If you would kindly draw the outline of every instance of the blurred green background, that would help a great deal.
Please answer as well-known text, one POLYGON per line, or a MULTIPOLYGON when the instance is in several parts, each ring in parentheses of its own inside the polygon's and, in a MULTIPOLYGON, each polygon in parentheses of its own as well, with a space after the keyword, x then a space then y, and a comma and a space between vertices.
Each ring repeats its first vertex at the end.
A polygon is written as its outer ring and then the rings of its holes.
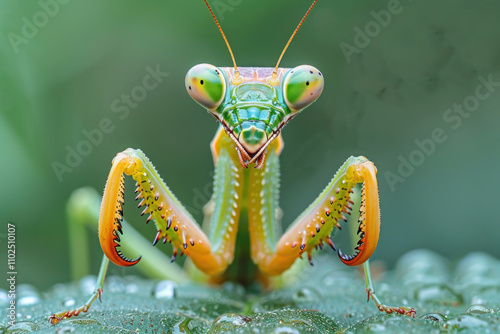
MULTIPOLYGON (((282 155, 281 205, 286 226, 314 199, 349 155, 365 155, 378 166, 382 216, 381 238, 374 257, 392 265, 399 255, 413 248, 430 248, 453 260, 477 249, 498 256, 499 220, 499 125, 500 87, 491 84, 488 98, 474 99, 477 90, 488 93, 478 77, 500 83, 500 3, 496 0, 462 0, 342 1, 320 0, 282 60, 283 68, 309 63, 322 71, 326 79, 323 97, 284 128, 285 149, 282 155), (414 141, 429 143, 436 128, 444 140, 424 154, 414 141), (446 111, 454 105, 469 103, 470 115, 446 111), (401 159, 415 162, 412 170, 401 170, 401 159)), ((0 209, 2 224, 16 223, 18 280, 44 289, 53 284, 70 280, 65 202, 73 190, 86 185, 102 191, 114 154, 128 147, 144 149, 176 196, 200 218, 200 194, 210 185, 213 165, 208 145, 217 128, 215 120, 189 98, 184 87, 184 74, 195 64, 206 62, 220 66, 231 66, 230 57, 209 12, 201 0, 178 1, 0 0, 0 139, 2 199, 0 209), (108 119, 113 128, 69 171, 57 176, 53 166, 55 162, 65 165, 68 148, 75 149, 86 140, 85 133, 99 128, 101 120, 108 119), (139 93, 148 67, 170 73, 126 114, 111 106, 125 94, 139 93)), ((309 1, 220 0, 211 1, 241 66, 274 66, 281 49, 309 5, 309 1)), ((156 232, 130 208, 125 215, 152 240, 156 232)), ((96 234, 91 232, 92 268, 97 273, 101 255, 96 234)), ((1 247, 5 249, 7 228, 0 230, 1 247)), ((6 256, 1 256, 0 264, 5 269, 6 256)), ((135 207, 130 199, 126 208, 135 207)))

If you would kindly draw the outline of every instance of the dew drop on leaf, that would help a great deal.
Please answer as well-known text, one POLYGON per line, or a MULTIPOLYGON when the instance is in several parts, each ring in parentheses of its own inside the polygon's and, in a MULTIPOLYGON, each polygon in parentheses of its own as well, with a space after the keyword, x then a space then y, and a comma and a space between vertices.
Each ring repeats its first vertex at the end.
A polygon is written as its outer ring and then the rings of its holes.
POLYGON ((492 313, 494 312, 490 309, 482 305, 471 305, 466 311, 465 313, 470 314, 479 314, 492 313))
POLYGON ((154 288, 154 294, 155 298, 162 299, 171 299, 176 297, 177 293, 177 285, 175 282, 168 280, 162 280, 157 283, 154 288))
POLYGON ((429 313, 424 315, 423 314, 420 318, 420 319, 431 320, 437 322, 441 322, 446 320, 446 317, 443 315, 439 313, 429 313))
POLYGON ((303 287, 298 289, 293 293, 292 298, 295 303, 301 302, 314 301, 319 299, 320 298, 320 294, 313 288, 307 287, 303 287))

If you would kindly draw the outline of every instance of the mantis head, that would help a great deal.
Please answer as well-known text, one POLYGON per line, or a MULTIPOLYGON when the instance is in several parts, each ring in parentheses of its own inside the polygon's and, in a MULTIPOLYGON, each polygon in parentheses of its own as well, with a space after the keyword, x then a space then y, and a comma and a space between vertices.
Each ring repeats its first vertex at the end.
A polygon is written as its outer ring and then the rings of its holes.
POLYGON ((250 163, 255 162, 257 168, 262 168, 264 161, 264 155, 266 148, 279 134, 283 126, 293 117, 317 99, 323 90, 324 80, 320 72, 315 68, 309 65, 303 65, 290 69, 279 68, 280 61, 295 35, 317 1, 313 2, 287 42, 274 68, 238 68, 231 48, 223 31, 208 2, 204 0, 226 44, 233 62, 233 68, 220 68, 207 64, 199 64, 190 69, 186 76, 186 89, 193 99, 208 110, 221 124, 227 133, 235 143, 242 166, 246 169, 250 163))
POLYGON ((235 142, 242 166, 246 169, 250 163, 255 162, 257 167, 261 168, 264 162, 264 154, 267 147, 279 134, 282 128, 287 122, 317 99, 321 94, 324 84, 323 76, 317 69, 309 65, 303 65, 290 69, 279 68, 274 78, 272 68, 241 68, 241 73, 238 73, 238 80, 235 85, 235 74, 232 68, 220 68, 207 64, 199 64, 190 69, 186 76, 186 88, 191 97, 202 106, 219 121, 231 139, 235 142))

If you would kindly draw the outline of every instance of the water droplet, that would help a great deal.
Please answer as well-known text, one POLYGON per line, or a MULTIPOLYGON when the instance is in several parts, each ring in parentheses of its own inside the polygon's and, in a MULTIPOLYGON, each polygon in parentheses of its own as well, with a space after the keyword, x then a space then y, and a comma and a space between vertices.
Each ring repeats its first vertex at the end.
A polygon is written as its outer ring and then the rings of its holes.
POLYGON ((499 285, 498 277, 500 276, 500 261, 488 254, 480 252, 475 252, 468 255, 457 264, 455 275, 457 279, 457 283, 460 284, 462 289, 469 290, 474 287, 483 288, 493 287, 498 289, 499 285))
POLYGON ((0 289, 0 307, 2 307, 6 306, 10 303, 10 299, 6 290, 0 289))
POLYGON ((107 285, 107 289, 108 289, 110 293, 121 293, 125 292, 125 285, 121 277, 117 276, 110 276, 106 281, 107 285))
POLYGON ((430 313, 428 314, 423 315, 419 318, 422 319, 431 320, 437 322, 441 322, 446 320, 446 317, 443 315, 439 313, 430 313))
POLYGON ((126 287, 126 293, 129 294, 134 294, 138 292, 139 290, 139 289, 138 285, 131 283, 132 284, 127 284, 126 287))
POLYGON ((438 300, 442 294, 442 290, 439 286, 435 285, 419 289, 416 292, 416 298, 420 301, 438 300))
POLYGON ((40 300, 38 296, 33 296, 33 295, 31 296, 24 296, 17 299, 17 304, 20 306, 24 306, 33 305, 39 302, 40 300))
POLYGON ((308 287, 303 287, 298 289, 293 293, 292 297, 293 301, 297 303, 311 301, 315 301, 319 299, 320 295, 315 289, 308 287))
POLYGON ((465 313, 470 314, 478 314, 493 313, 493 310, 486 307, 482 305, 471 305, 466 311, 465 313))
POLYGON ((123 283, 123 279, 121 277, 117 276, 110 276, 107 280, 106 278, 107 287, 111 293, 121 293, 125 292, 125 283, 123 283))
POLYGON ((436 284, 437 285, 425 286, 421 287, 414 290, 414 294, 416 298, 420 301, 424 302, 428 302, 432 301, 440 303, 456 303, 460 304, 463 303, 463 299, 462 295, 453 289, 450 285, 436 284))
POLYGON ((155 298, 159 298, 170 299, 175 298, 177 294, 177 285, 175 282, 168 280, 163 280, 158 282, 154 288, 154 294, 155 298))
POLYGON ((20 306, 24 306, 33 305, 39 302, 40 302, 40 296, 37 290, 32 286, 28 284, 22 284, 18 286, 17 291, 18 289, 17 298, 17 305, 20 306))
POLYGON ((74 306, 76 303, 76 301, 72 298, 67 298, 66 300, 65 298, 63 305, 64 303, 64 306, 69 308, 74 306))
POLYGON ((78 283, 79 288, 83 295, 87 296, 88 295, 93 294, 96 287, 97 279, 97 277, 92 275, 88 275, 88 276, 83 277, 78 283))
POLYGON ((27 321, 20 321, 6 328, 6 333, 19 334, 30 333, 40 329, 40 327, 35 323, 27 321))
POLYGON ((208 332, 209 334, 211 333, 216 334, 214 333, 219 333, 235 329, 244 326, 253 319, 239 314, 233 313, 227 313, 220 316, 217 319, 210 328, 208 332))
POLYGON ((445 283, 449 280, 448 262, 441 256, 431 251, 423 249, 419 249, 408 252, 401 257, 396 264, 395 269, 396 273, 404 283, 406 287, 415 288, 425 285, 445 283))

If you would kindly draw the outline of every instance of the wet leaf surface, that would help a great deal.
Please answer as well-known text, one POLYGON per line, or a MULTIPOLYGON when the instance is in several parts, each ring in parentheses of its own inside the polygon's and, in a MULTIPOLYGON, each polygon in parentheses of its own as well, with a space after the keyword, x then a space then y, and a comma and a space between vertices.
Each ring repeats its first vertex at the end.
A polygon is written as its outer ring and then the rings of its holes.
MULTIPOLYGON (((331 256, 316 256, 314 267, 305 266, 298 269, 292 286, 271 291, 247 292, 239 285, 230 282, 218 287, 193 284, 178 284, 168 281, 156 281, 130 277, 109 277, 104 288, 103 303, 96 302, 89 311, 71 319, 64 320, 52 327, 46 320, 52 313, 81 306, 92 290, 95 277, 87 277, 73 284, 56 284, 49 292, 41 293, 29 285, 18 285, 17 323, 9 328, 6 319, 0 326, 0 330, 5 333, 239 333, 274 333, 278 334, 315 333, 470 333, 499 331, 500 325, 500 261, 484 253, 472 253, 453 265, 438 255, 427 250, 416 250, 402 256, 392 272, 381 274, 376 283, 377 294, 387 305, 414 307, 418 313, 417 318, 379 313, 372 301, 367 304, 363 278, 356 269, 342 266, 331 256)), ((2 298, 0 315, 4 320, 8 315, 8 299, 2 298)))

